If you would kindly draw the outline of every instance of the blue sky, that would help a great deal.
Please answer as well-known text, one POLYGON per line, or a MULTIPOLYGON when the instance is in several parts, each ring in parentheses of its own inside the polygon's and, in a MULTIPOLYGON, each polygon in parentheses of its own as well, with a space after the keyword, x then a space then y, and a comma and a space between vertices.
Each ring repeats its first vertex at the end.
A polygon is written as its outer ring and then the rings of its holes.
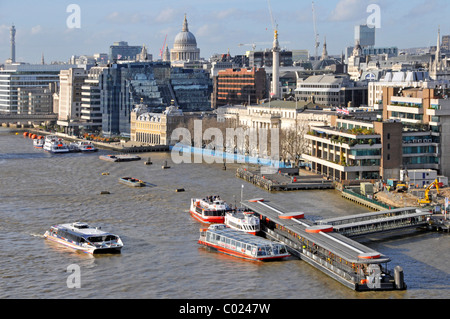
MULTIPOLYGON (((8 1, 0 0, 0 60, 2 64, 9 56, 9 28, 13 22, 17 28, 16 43, 16 60, 25 62, 39 63, 43 52, 47 61, 66 61, 73 55, 91 55, 95 53, 108 53, 110 45, 116 41, 126 41, 131 45, 146 45, 156 59, 167 35, 167 44, 172 47, 174 38, 181 28, 185 13, 187 14, 190 30, 196 36, 202 57, 208 58, 215 53, 225 53, 229 48, 231 55, 242 54, 251 46, 238 47, 239 43, 270 43, 274 39, 268 0, 164 0, 89 0, 43 0, 39 1, 23 0, 8 1), (66 10, 69 4, 77 4, 81 10, 81 29, 68 29, 66 22, 70 14, 66 10)), ((353 46, 354 26, 366 22, 371 13, 366 11, 369 4, 377 4, 381 10, 381 28, 377 29, 376 46, 397 46, 401 49, 436 45, 437 29, 440 24, 442 34, 450 34, 450 1, 444 0, 315 0, 317 27, 321 43, 326 35, 329 54, 340 54, 346 46, 353 46)), ((272 12, 278 26, 280 43, 288 49, 306 49, 314 53, 314 36, 311 0, 270 0, 272 12)), ((263 48, 270 46, 263 44, 256 47, 263 48)))

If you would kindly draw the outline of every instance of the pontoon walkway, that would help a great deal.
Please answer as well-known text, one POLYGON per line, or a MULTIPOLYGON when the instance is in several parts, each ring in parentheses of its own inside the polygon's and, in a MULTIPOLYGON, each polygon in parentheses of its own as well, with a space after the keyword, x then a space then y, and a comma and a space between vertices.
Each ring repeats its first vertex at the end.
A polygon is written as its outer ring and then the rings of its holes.
POLYGON ((242 205, 258 214, 261 220, 261 228, 266 236, 285 243, 292 254, 307 262, 348 287, 357 291, 372 290, 401 290, 406 289, 403 279, 403 271, 400 267, 396 267, 394 273, 387 270, 387 264, 391 259, 374 250, 333 231, 334 226, 330 225, 317 224, 304 218, 303 213, 289 213, 272 203, 256 200, 242 202, 242 205))

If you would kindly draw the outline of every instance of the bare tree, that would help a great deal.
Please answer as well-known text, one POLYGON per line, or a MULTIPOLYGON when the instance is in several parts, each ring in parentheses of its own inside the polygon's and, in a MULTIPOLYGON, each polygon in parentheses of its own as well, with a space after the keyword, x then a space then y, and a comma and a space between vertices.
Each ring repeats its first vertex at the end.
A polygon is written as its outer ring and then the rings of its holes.
POLYGON ((308 142, 305 136, 309 130, 309 126, 307 120, 302 120, 296 119, 294 125, 288 128, 281 129, 280 136, 280 156, 284 161, 288 160, 294 163, 295 167, 299 166, 300 159, 302 154, 306 153, 308 146, 308 142))

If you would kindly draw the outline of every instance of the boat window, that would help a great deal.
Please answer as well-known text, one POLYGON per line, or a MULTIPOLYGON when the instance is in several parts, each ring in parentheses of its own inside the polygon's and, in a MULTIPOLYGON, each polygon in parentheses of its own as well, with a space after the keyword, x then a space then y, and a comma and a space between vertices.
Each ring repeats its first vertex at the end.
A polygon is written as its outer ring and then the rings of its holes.
POLYGON ((105 241, 113 241, 117 239, 116 236, 112 235, 107 235, 105 239, 105 241))
POLYGON ((266 252, 265 247, 259 247, 257 253, 258 256, 262 256, 266 255, 266 252))
POLYGON ((235 240, 231 240, 231 244, 232 246, 236 246, 236 241, 235 240))
POLYGON ((239 251, 241 248, 241 243, 240 242, 236 242, 236 247, 239 251))
POLYGON ((92 236, 94 237, 90 237, 87 239, 91 242, 101 242, 103 241, 103 237, 101 236, 92 236))

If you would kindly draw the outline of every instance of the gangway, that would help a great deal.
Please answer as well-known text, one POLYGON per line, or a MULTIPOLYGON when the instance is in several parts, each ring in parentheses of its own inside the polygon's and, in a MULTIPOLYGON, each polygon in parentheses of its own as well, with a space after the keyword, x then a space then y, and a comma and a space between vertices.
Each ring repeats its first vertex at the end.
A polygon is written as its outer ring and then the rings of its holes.
POLYGON ((241 202, 244 207, 254 212, 261 219, 261 229, 267 237, 285 243, 292 254, 308 263, 348 287, 358 291, 393 290, 401 290, 406 289, 403 279, 403 270, 397 266, 392 272, 386 268, 390 258, 341 234, 334 231, 334 226, 316 223, 304 218, 304 214, 300 212, 287 212, 273 203, 259 199, 241 202))
POLYGON ((375 233, 398 230, 408 228, 425 226, 433 214, 428 210, 415 208, 416 207, 403 208, 353 215, 349 216, 325 219, 316 222, 320 225, 333 225, 333 231, 348 237, 360 236, 375 233))

